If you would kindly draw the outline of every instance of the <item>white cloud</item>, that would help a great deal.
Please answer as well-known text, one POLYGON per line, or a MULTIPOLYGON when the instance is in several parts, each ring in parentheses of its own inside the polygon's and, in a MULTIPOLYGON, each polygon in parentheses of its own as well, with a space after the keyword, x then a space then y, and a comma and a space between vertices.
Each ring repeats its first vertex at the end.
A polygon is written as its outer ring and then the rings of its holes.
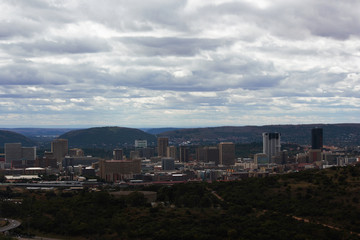
POLYGON ((202 1, 195 0, 183 1, 172 0, 128 1, 107 0, 103 2, 95 1, 9 1, 0 2, 1 13, 0 20, 0 107, 1 113, 0 124, 61 125, 65 122, 71 125, 121 125, 138 127, 147 126, 199 126, 232 125, 358 121, 360 114, 359 106, 360 74, 358 67, 360 63, 360 18, 357 10, 360 6, 359 1, 287 1, 283 0, 267 1, 234 1, 230 0, 202 1))

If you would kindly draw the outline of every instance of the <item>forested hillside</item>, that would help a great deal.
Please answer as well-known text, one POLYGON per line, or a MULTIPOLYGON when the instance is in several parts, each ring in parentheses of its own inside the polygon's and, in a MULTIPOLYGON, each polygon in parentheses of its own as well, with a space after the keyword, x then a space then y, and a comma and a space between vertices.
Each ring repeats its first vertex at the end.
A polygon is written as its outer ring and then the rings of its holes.
POLYGON ((89 192, 85 189, 79 192, 58 191, 21 193, 9 188, 5 191, 1 191, 1 202, 0 209, 3 216, 21 219, 23 223, 20 232, 30 232, 46 234, 52 233, 70 239, 79 235, 90 239, 259 239, 360 239, 360 202, 360 166, 341 168, 333 168, 325 170, 312 170, 264 178, 251 178, 241 181, 226 182, 177 184, 170 187, 157 185, 128 190, 144 190, 157 192, 157 204, 152 206, 146 200, 143 194, 136 191, 126 197, 116 198, 109 194, 109 188, 99 192, 89 192), (15 204, 5 199, 22 198, 22 204, 15 204))
POLYGON ((3 145, 6 143, 22 143, 22 145, 27 147, 31 147, 36 145, 37 144, 30 139, 21 134, 9 131, 4 130, 0 130, 0 146, 1 148, 5 146, 3 145))
POLYGON ((129 145, 133 147, 135 140, 140 139, 147 140, 149 145, 154 145, 156 141, 156 137, 152 134, 146 133, 138 129, 119 127, 98 127, 96 128, 91 128, 87 129, 75 130, 68 132, 58 137, 61 138, 68 139, 69 145, 71 147, 76 147, 89 148, 95 147, 111 149, 117 147, 129 145))

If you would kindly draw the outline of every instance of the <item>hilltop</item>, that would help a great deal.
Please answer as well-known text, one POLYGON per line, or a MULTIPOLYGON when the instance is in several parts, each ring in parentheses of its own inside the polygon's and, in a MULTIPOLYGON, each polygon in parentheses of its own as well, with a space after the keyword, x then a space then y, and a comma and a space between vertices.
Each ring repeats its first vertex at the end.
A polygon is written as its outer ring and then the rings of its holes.
POLYGON ((281 133, 281 142, 295 143, 303 145, 311 145, 311 129, 317 127, 323 128, 324 136, 324 145, 351 146, 356 146, 360 145, 360 124, 309 124, 305 125, 277 125, 255 126, 248 126, 236 127, 232 126, 216 127, 202 128, 182 129, 178 129, 174 131, 163 132, 158 136, 168 136, 171 142, 180 143, 186 141, 190 141, 194 143, 204 144, 209 143, 217 143, 223 141, 231 141, 237 143, 241 143, 262 142, 262 132, 277 132, 281 133))
POLYGON ((59 136, 59 138, 68 139, 69 143, 69 147, 91 147, 108 148, 112 148, 129 145, 134 145, 135 140, 140 139, 147 140, 149 145, 153 145, 156 141, 156 137, 154 135, 146 133, 138 129, 129 128, 121 127, 97 127, 93 128, 77 130, 70 131, 66 133, 59 136))
POLYGON ((5 143, 22 143, 23 146, 31 147, 36 145, 37 144, 30 139, 21 134, 9 131, 1 130, 0 131, 0 145, 1 149, 3 147, 5 143))

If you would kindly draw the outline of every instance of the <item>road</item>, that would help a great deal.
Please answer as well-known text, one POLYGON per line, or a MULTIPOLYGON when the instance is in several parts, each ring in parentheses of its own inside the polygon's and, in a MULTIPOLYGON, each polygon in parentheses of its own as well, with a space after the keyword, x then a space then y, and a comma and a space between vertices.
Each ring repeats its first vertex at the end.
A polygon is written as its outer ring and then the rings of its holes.
POLYGON ((0 232, 3 232, 11 230, 15 228, 16 228, 21 225, 21 222, 17 221, 17 220, 2 218, 0 218, 0 221, 6 221, 9 223, 5 226, 0 228, 0 232))

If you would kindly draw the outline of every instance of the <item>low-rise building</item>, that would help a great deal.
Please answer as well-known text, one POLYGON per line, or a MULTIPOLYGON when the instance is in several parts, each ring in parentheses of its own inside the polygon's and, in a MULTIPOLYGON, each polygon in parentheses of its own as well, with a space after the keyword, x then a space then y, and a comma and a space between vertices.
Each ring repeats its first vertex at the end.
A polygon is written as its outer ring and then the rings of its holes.
POLYGON ((136 159, 134 160, 100 160, 99 165, 99 177, 104 180, 110 182, 115 182, 120 181, 126 179, 130 179, 134 177, 132 175, 141 173, 141 161, 140 159, 136 159))

